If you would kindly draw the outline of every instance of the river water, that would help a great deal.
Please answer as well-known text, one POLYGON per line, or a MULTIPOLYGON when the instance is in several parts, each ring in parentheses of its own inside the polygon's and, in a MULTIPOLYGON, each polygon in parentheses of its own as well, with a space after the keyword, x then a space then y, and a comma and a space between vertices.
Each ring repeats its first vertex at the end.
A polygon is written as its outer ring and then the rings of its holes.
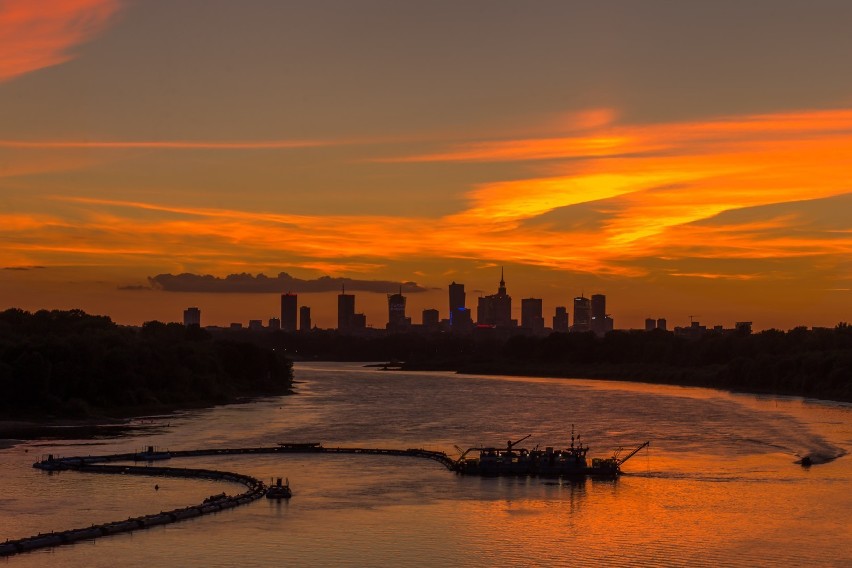
POLYGON ((605 381, 467 376, 447 373, 388 372, 352 364, 296 364, 297 395, 156 417, 128 436, 101 439, 35 441, 0 450, 0 540, 111 521, 193 504, 216 492, 240 493, 242 486, 210 481, 44 472, 30 468, 33 461, 47 453, 69 456, 134 451, 149 445, 171 450, 266 445, 284 441, 321 441, 325 446, 416 447, 457 453, 453 446, 496 445, 531 434, 523 446, 568 446, 573 423, 592 457, 608 457, 618 446, 630 449, 649 439, 652 443, 624 465, 621 478, 570 483, 543 479, 458 477, 436 462, 402 457, 343 455, 267 455, 179 459, 162 465, 225 469, 266 479, 287 476, 295 494, 289 502, 258 501, 239 508, 172 525, 1 559, 0 566, 136 567, 169 566, 563 566, 574 565, 659 566, 852 565, 852 459, 844 454, 852 447, 852 405, 781 397, 760 397, 700 389, 605 381), (793 463, 803 454, 825 462, 807 469, 793 463))

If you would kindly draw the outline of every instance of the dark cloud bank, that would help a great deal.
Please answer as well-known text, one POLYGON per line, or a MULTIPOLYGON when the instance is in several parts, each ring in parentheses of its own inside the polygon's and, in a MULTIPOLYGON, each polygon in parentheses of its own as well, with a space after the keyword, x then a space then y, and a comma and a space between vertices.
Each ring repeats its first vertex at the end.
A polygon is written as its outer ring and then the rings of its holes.
MULTIPOLYGON (((228 275, 224 278, 208 275, 185 273, 176 275, 170 274, 161 274, 148 278, 151 288, 171 292, 236 293, 282 293, 339 292, 344 285, 347 292, 372 292, 381 293, 398 292, 401 284, 403 292, 412 293, 424 292, 428 289, 413 282, 396 282, 376 280, 361 280, 346 278, 334 278, 326 276, 310 280, 295 278, 283 272, 274 277, 268 277, 263 274, 255 276, 245 273, 228 275)), ((125 289, 138 289, 138 287, 125 287, 125 289)))

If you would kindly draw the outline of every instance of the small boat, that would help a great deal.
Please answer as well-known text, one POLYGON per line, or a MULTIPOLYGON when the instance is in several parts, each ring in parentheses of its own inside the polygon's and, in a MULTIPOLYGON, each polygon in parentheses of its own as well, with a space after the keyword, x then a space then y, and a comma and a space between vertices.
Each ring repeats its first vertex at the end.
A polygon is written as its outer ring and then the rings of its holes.
POLYGON ((162 450, 149 445, 143 452, 137 452, 134 456, 134 461, 146 461, 165 460, 171 458, 171 453, 166 450, 162 450))
POLYGON ((267 489, 266 496, 269 499, 288 499, 293 495, 289 486, 289 481, 287 478, 282 485, 282 478, 278 477, 274 485, 272 485, 267 489))
POLYGON ((59 471, 67 469, 67 464, 60 458, 56 457, 52 454, 49 454, 46 458, 42 456, 41 460, 34 463, 32 467, 47 471, 59 471))
POLYGON ((281 452, 286 452, 290 451, 294 452, 298 452, 321 451, 322 449, 321 442, 282 442, 278 443, 281 452))

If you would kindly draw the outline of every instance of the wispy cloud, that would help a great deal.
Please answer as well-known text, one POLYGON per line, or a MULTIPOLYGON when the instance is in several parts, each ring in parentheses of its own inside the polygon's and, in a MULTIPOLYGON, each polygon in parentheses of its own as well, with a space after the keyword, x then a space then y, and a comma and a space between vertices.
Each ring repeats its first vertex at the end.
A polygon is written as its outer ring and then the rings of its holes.
MULTIPOLYGON (((456 216, 456 221, 516 223, 582 204, 591 204, 603 217, 596 231, 585 235, 572 231, 571 237, 602 261, 643 257, 691 247, 709 256, 788 256, 802 254, 833 254, 845 251, 850 241, 845 236, 809 238, 792 231, 801 220, 791 217, 776 220, 789 234, 766 236, 747 226, 729 227, 728 231, 694 228, 691 224, 734 210, 837 196, 850 192, 846 165, 852 161, 852 110, 834 110, 742 117, 698 123, 682 123, 633 126, 606 126, 603 131, 583 135, 620 141, 609 149, 610 156, 599 155, 591 159, 578 159, 573 149, 583 145, 569 139, 562 157, 569 161, 543 168, 550 175, 481 185, 468 194, 470 207, 456 216)), ((510 148, 523 152, 526 160, 552 159, 558 145, 552 140, 518 140, 476 146, 474 158, 470 148, 459 148, 442 160, 505 160, 510 148)), ((557 238, 560 233, 557 221, 544 231, 557 238)))
POLYGON ((106 28, 120 9, 118 0, 6 0, 0 4, 0 83, 34 71, 63 63, 73 58, 73 49, 77 46, 91 40, 106 28))
POLYGON ((756 142, 800 141, 804 138, 825 141, 848 137, 852 123, 852 109, 832 109, 772 114, 741 116, 694 122, 624 125, 613 124, 610 120, 592 123, 591 127, 562 137, 529 138, 463 143, 439 152, 392 157, 383 160, 398 162, 496 161, 569 159, 593 157, 612 157, 628 155, 676 155, 700 153, 725 153, 751 147, 756 142))
MULTIPOLYGON (((381 215, 294 214, 73 196, 54 196, 54 202, 74 203, 76 219, 18 214, 0 218, 0 235, 15 253, 14 263, 47 264, 58 255, 101 255, 117 262, 138 262, 140 257, 167 266, 186 266, 222 274, 223 267, 291 266, 333 273, 378 271, 394 260, 440 258, 511 262, 562 270, 636 276, 654 270, 646 259, 788 259, 823 256, 827 265, 852 253, 852 221, 836 215, 830 224, 818 215, 849 204, 848 164, 852 162, 852 109, 738 117, 704 122, 618 126, 607 120, 590 121, 575 135, 591 142, 575 141, 561 148, 551 141, 539 147, 537 139, 474 144, 430 156, 439 168, 441 161, 522 160, 529 169, 528 178, 479 184, 467 191, 465 206, 455 213, 431 219, 381 215), (597 155, 577 158, 576 149, 599 148, 597 155), (562 220, 578 213, 587 219, 582 225, 562 220), (795 203, 815 203, 799 211, 795 203), (776 209, 779 204, 790 205, 782 214, 776 209)), ((673 271, 681 276, 747 279, 749 274, 741 270, 691 268, 673 271)), ((765 277, 755 269, 754 278, 765 277)))
POLYGON ((412 282, 396 282, 381 280, 367 280, 324 276, 316 279, 302 279, 283 272, 274 277, 268 277, 263 274, 254 275, 246 273, 231 274, 223 278, 214 276, 188 273, 178 274, 161 274, 148 278, 152 288, 173 292, 238 293, 274 293, 289 292, 300 293, 340 291, 344 286, 351 291, 364 291, 384 293, 400 289, 409 293, 425 292, 427 289, 412 282))
POLYGON ((753 280, 759 278, 759 275, 753 274, 739 274, 717 273, 697 273, 675 272, 669 272, 670 276, 678 277, 699 278, 715 280, 753 280))
POLYGON ((47 140, 36 141, 0 139, 0 148, 25 149, 161 149, 188 150, 261 150, 307 148, 324 146, 342 143, 314 140, 279 140, 257 141, 135 141, 59 140, 55 141, 47 140))

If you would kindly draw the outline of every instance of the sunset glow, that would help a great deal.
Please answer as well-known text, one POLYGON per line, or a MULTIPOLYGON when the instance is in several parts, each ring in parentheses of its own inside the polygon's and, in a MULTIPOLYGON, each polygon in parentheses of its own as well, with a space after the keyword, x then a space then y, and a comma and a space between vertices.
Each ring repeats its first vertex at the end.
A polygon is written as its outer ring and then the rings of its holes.
MULTIPOLYGON (((122 28, 131 39, 148 25, 145 6, 93 0, 44 4, 0 3, 0 102, 9 116, 0 138, 0 241, 0 264, 5 267, 78 267, 78 281, 102 281, 108 270, 119 305, 126 296, 127 307, 117 319, 139 320, 132 294, 117 289, 159 273, 291 272, 308 276, 357 274, 375 279, 408 281, 443 290, 452 278, 489 291, 498 280, 490 267, 507 265, 511 290, 519 297, 546 293, 547 313, 581 291, 637 290, 612 303, 625 307, 625 326, 637 325, 638 314, 665 309, 662 298, 649 306, 636 305, 642 288, 648 298, 662 285, 688 298, 690 282, 716 282, 715 299, 702 286, 693 290, 701 302, 722 307, 735 298, 764 315, 778 311, 757 287, 780 281, 804 294, 835 289, 828 308, 811 323, 809 314, 790 314, 790 322, 829 324, 848 316, 852 230, 847 212, 852 202, 848 171, 852 158, 852 112, 845 92, 829 105, 790 104, 761 111, 696 110, 688 116, 637 119, 642 104, 625 100, 622 106, 552 104, 544 111, 523 108, 510 120, 495 114, 489 128, 412 124, 404 134, 392 121, 358 129, 339 114, 339 105, 321 106, 321 88, 303 112, 334 113, 338 122, 301 123, 286 107, 263 103, 264 93, 224 89, 223 95, 205 94, 179 79, 181 55, 174 55, 175 69, 156 74, 144 62, 158 53, 137 57, 140 77, 148 74, 174 92, 163 97, 122 90, 101 101, 110 121, 97 119, 97 92, 85 83, 87 77, 124 76, 107 54, 122 28), (29 88, 27 78, 38 72, 57 92, 37 99, 54 105, 37 127, 12 115, 29 88), (152 130, 123 101, 144 110, 157 127, 152 130), (216 116, 216 105, 243 117, 239 122, 216 116), (81 68, 62 68, 77 56, 81 68)), ((47 302, 35 273, 4 271, 2 279, 20 295, 7 301, 31 307, 47 302)), ((187 51, 185 63, 199 66, 198 81, 219 81, 199 53, 187 51)), ((443 291, 412 306, 444 308, 443 291)), ((689 308, 673 307, 672 318, 689 308)), ((370 315, 381 326, 382 313, 370 315)), ((766 325, 786 325, 781 318, 766 325)))
POLYGON ((44 68, 64 63, 73 57, 73 50, 81 44, 93 38, 105 28, 118 11, 119 5, 118 0, 44 0, 36 3, 8 1, 0 3, 0 82, 44 68))

